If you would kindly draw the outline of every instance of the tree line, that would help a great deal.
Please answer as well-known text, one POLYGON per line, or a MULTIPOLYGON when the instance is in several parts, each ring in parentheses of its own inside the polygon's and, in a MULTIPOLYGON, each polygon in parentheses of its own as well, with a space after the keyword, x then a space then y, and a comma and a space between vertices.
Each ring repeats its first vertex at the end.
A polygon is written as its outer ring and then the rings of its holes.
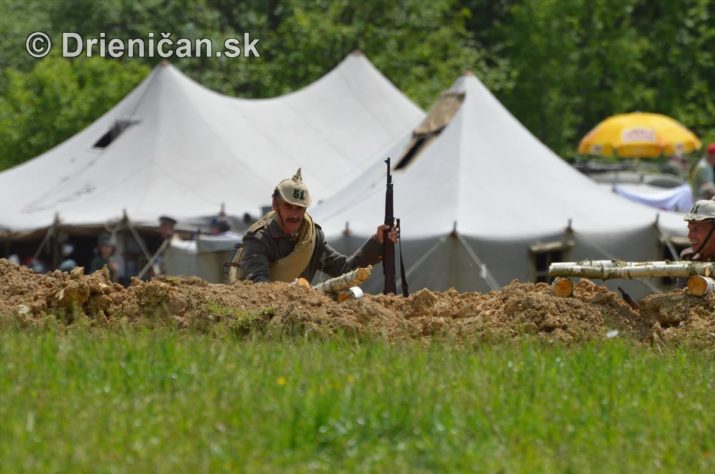
POLYGON ((173 38, 211 38, 217 46, 230 37, 242 38, 245 32, 260 40, 260 58, 176 58, 171 60, 182 72, 209 88, 225 94, 249 98, 269 97, 297 90, 325 74, 351 52, 359 48, 394 84, 425 109, 464 72, 470 69, 530 131, 563 158, 574 158, 579 139, 600 120, 612 114, 637 110, 664 113, 678 119, 706 141, 715 139, 715 28, 715 0, 363 0, 146 0, 139 2, 112 0, 56 0, 48 4, 39 0, 0 0, 5 15, 0 20, 4 41, 0 43, 0 170, 24 162, 68 138, 112 107, 150 72, 162 58, 61 58, 57 48, 46 58, 34 59, 25 52, 25 40, 32 31, 45 31, 58 46, 62 32, 75 32, 85 37, 140 38, 170 32, 173 38))

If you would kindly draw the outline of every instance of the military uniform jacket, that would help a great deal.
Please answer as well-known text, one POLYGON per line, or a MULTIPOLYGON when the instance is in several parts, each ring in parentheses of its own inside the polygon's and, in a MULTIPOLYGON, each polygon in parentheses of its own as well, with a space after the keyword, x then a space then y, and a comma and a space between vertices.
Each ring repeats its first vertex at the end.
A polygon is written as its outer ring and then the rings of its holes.
POLYGON ((713 258, 704 257, 700 254, 695 254, 693 247, 689 247, 685 249, 680 253, 681 260, 691 261, 704 262, 712 262, 713 258))
MULTIPOLYGON (((713 260, 710 258, 704 258, 699 254, 695 254, 693 247, 689 247, 680 252, 681 260, 688 261, 709 262, 713 260)), ((675 284, 675 288, 680 289, 685 288, 687 285, 688 277, 678 277, 675 284)))
MULTIPOLYGON (((246 276, 245 279, 257 282, 270 282, 270 267, 271 263, 290 254, 296 245, 292 237, 285 235, 276 221, 272 220, 268 223, 258 223, 251 227, 243 239, 240 266, 246 276)), ((315 223, 315 246, 307 268, 300 276, 311 282, 318 269, 332 277, 337 276, 357 268, 378 263, 382 258, 382 245, 373 237, 366 241, 364 245, 350 257, 341 254, 327 244, 322 229, 315 223)))

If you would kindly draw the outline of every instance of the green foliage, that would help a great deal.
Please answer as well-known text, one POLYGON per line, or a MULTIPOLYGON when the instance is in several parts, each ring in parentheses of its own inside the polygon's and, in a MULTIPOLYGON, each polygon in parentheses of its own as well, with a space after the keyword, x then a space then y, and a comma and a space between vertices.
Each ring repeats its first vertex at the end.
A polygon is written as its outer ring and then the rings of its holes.
POLYGON ((675 116, 707 141, 715 141, 715 96, 711 93, 715 86, 713 71, 715 67, 715 32, 712 27, 712 20, 715 15, 715 3, 708 0, 682 0, 675 3, 661 0, 653 1, 641 0, 632 14, 639 29, 650 38, 643 60, 645 73, 642 79, 648 83, 652 91, 656 110, 675 116))
POLYGON ((117 332, 81 329, 59 335, 51 329, 34 332, 11 330, 0 333, 0 472, 95 472, 98 466, 106 472, 553 472, 712 472, 715 426, 712 355, 682 349, 667 355, 613 341, 572 348, 525 343, 514 345, 459 348, 442 343, 429 346, 338 340, 306 343, 295 339, 273 342, 157 330, 117 332))
POLYGON ((268 67, 270 80, 276 84, 268 89, 269 94, 284 93, 315 80, 354 50, 362 50, 381 72, 394 81, 398 87, 425 108, 464 71, 471 70, 487 75, 490 71, 466 29, 466 22, 471 14, 456 1, 446 0, 431 2, 408 0, 401 2, 375 1, 358 4, 347 0, 326 2, 318 0, 304 1, 286 1, 283 9, 284 17, 276 31, 267 38, 264 46, 271 58, 268 67))
POLYGON ((619 0, 576 0, 569 2, 554 0, 527 0, 514 4, 511 9, 512 22, 504 26, 505 51, 515 69, 517 85, 503 102, 539 138, 563 154, 573 151, 579 139, 594 125, 608 115, 633 110, 639 103, 644 110, 652 110, 652 104, 646 102, 647 92, 637 80, 644 71, 640 60, 644 52, 644 39, 638 36, 630 21, 633 0, 624 2, 619 0))
POLYGON ((508 108, 539 138, 563 156, 574 155, 579 140, 599 121, 616 113, 635 111, 660 112, 677 118, 705 139, 715 137, 713 114, 712 69, 715 64, 712 30, 708 22, 715 12, 715 6, 712 2, 697 0, 660 1, 632 0, 576 0, 569 2, 554 0, 524 0, 511 5, 507 19, 498 27, 504 45, 503 54, 508 57, 516 72, 517 84, 503 100, 508 108))
POLYGON ((29 73, 18 72, 11 68, 5 71, 8 79, 6 93, 0 100, 0 167, 7 167, 20 163, 26 159, 40 154, 69 137, 89 124, 112 107, 141 81, 149 71, 147 67, 137 63, 123 63, 96 58, 86 58, 71 60, 54 57, 49 57, 39 62, 29 73))
POLYGON ((194 329, 208 332, 219 335, 231 334, 237 336, 255 336, 264 333, 268 323, 275 313, 275 309, 271 307, 258 311, 247 311, 237 308, 224 306, 217 303, 209 303, 208 308, 210 315, 209 319, 205 321, 193 321, 194 329))
MULTIPOLYGON (((2 37, 0 44, 0 72, 10 67, 25 71, 30 69, 36 60, 27 54, 25 48, 25 42, 28 35, 36 31, 50 32, 50 20, 44 2, 40 0, 0 0, 0 12, 4 12, 0 17, 0 30, 2 37)), ((0 95, 4 89, 5 85, 4 80, 0 73, 0 95)))
MULTIPOLYGON (((59 67, 56 56, 37 61, 25 54, 24 41, 30 31, 48 31, 57 46, 62 32, 75 32, 94 38, 101 32, 116 38, 147 38, 149 33, 172 32, 172 38, 211 38, 216 49, 228 37, 242 38, 244 31, 259 39, 260 58, 176 58, 172 60, 183 72, 208 87, 222 93, 245 97, 269 97, 297 90, 322 76, 357 48, 415 102, 426 108, 465 71, 471 69, 538 138, 564 157, 574 156, 579 139, 600 120, 615 113, 637 110, 665 113, 678 119, 707 141, 715 139, 715 74, 715 32, 712 27, 715 3, 709 0, 429 0, 368 0, 358 3, 347 0, 189 0, 128 2, 113 0, 57 0, 49 4, 33 0, 0 0, 0 7, 8 14, 0 18, 0 31, 6 39, 0 46, 0 126, 0 169, 36 156, 94 120, 100 108, 77 106, 77 70, 84 69, 79 58, 59 67), (56 83, 43 86, 49 97, 46 104, 28 94, 28 82, 40 83, 52 71, 56 83), (64 120, 38 120, 40 108, 64 120)), ((160 58, 94 61, 95 67, 116 76, 94 83, 95 92, 81 91, 102 98, 102 112, 131 88, 160 58)))

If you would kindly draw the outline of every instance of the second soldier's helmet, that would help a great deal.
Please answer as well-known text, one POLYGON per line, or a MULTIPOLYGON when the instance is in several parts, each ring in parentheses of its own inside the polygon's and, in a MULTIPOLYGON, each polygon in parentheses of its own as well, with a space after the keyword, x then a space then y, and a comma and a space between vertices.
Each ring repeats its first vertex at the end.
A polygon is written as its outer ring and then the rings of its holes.
POLYGON ((310 194, 307 187, 303 182, 300 167, 292 178, 283 180, 275 187, 274 195, 280 196, 285 201, 291 204, 306 208, 310 206, 311 202, 310 194))
POLYGON ((100 246, 105 245, 110 246, 114 246, 115 244, 111 234, 107 232, 104 232, 98 235, 98 245, 100 246))
POLYGON ((684 221, 702 221, 710 219, 715 219, 715 200, 709 199, 711 200, 700 200, 695 202, 689 211, 684 217, 684 221))

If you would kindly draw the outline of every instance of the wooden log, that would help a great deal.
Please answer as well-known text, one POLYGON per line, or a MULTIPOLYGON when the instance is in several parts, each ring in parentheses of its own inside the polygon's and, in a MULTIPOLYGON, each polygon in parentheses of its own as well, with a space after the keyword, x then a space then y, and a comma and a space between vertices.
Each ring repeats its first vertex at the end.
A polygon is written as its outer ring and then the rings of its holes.
POLYGON ((688 278, 687 285, 687 293, 696 296, 703 296, 709 293, 712 293, 715 289, 715 281, 711 278, 705 277, 698 275, 692 275, 688 278))
POLYGON ((332 278, 314 286, 314 288, 327 293, 338 293, 343 290, 356 286, 368 279, 372 270, 372 266, 358 268, 357 269, 334 278, 332 278))
POLYGON ((552 290, 555 296, 562 297, 571 297, 573 294, 574 285, 572 281, 568 278, 556 278, 552 284, 552 290))
POLYGON ((592 260, 577 262, 562 262, 552 263, 549 268, 549 276, 554 277, 577 277, 603 279, 622 279, 668 277, 674 278, 681 277, 688 277, 692 275, 698 275, 708 277, 715 275, 715 263, 709 262, 697 262, 681 261, 677 262, 665 261, 630 262, 615 260, 592 260))

